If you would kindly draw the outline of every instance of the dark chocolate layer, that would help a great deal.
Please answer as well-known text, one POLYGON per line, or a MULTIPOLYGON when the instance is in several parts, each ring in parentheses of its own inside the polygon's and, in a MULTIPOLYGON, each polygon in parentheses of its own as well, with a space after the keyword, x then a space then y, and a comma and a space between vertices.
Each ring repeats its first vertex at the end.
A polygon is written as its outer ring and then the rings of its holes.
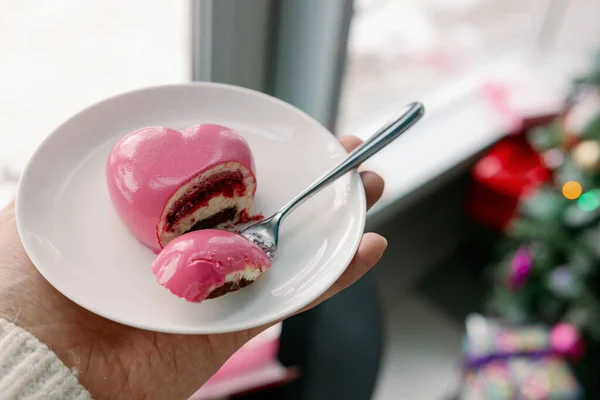
POLYGON ((226 222, 231 221, 236 217, 237 211, 236 207, 231 207, 222 210, 219 212, 203 220, 196 222, 190 230, 191 231, 213 228, 218 225, 226 222))
POLYGON ((219 297, 224 295, 228 293, 234 292, 238 290, 248 286, 254 282, 253 280, 247 280, 243 278, 237 282, 228 282, 216 289, 211 292, 207 298, 207 299, 211 299, 219 297))

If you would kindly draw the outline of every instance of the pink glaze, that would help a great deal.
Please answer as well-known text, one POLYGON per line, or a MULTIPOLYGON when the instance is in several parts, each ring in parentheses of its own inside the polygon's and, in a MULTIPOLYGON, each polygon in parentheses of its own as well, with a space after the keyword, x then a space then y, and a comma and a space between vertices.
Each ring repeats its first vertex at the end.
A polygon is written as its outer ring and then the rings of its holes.
POLYGON ((118 214, 139 241, 157 253, 161 248, 157 235, 157 225, 166 204, 180 186, 202 171, 225 162, 239 162, 254 173, 254 163, 249 146, 240 135, 227 127, 211 124, 190 126, 181 132, 166 127, 148 127, 139 129, 125 136, 114 146, 107 160, 106 173, 109 194, 118 214))
POLYGON ((178 237, 167 244, 158 255, 152 265, 152 270, 160 284, 168 289, 174 294, 190 302, 201 302, 215 289, 223 285, 227 275, 240 271, 244 271, 247 265, 258 268, 262 273, 272 265, 266 254, 257 246, 249 241, 241 235, 226 231, 213 229, 209 229, 190 232, 178 237))

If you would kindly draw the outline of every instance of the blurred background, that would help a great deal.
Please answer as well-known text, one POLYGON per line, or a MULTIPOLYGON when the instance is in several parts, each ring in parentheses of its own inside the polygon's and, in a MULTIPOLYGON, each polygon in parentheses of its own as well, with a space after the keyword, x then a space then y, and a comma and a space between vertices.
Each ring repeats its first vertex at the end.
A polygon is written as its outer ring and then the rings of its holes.
POLYGON ((201 80, 231 83, 266 92, 298 106, 338 135, 351 133, 365 138, 407 102, 420 99, 428 109, 426 120, 367 165, 385 178, 387 186, 382 201, 369 213, 368 228, 386 234, 391 245, 382 263, 358 285, 308 316, 285 323, 281 334, 279 359, 285 366, 300 366, 301 376, 292 383, 244 395, 258 398, 439 399, 556 399, 595 398, 595 353, 600 335, 600 302, 596 302, 597 227, 600 114, 600 63, 594 64, 594 52, 600 48, 599 0, 224 0, 151 1, 0 0, 0 205, 11 201, 19 176, 35 148, 59 124, 83 108, 115 94, 145 86, 201 80), (350 320, 355 328, 339 331, 350 320))

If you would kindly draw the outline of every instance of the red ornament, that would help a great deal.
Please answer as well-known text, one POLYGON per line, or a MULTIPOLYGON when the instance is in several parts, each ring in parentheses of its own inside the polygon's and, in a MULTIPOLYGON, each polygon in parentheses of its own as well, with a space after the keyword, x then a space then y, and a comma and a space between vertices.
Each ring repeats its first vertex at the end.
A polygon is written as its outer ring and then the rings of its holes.
POLYGON ((546 123, 552 120, 553 116, 545 116, 538 118, 524 120, 522 128, 519 132, 501 140, 492 147, 475 165, 472 171, 472 184, 467 199, 467 211, 476 220, 501 230, 505 228, 514 215, 520 198, 549 180, 552 173, 545 167, 539 154, 534 151, 525 139, 524 134, 527 130, 546 123))
POLYGON ((553 351, 562 356, 572 359, 578 359, 583 356, 585 349, 584 343, 579 333, 573 325, 564 322, 558 324, 553 327, 550 333, 550 340, 553 351))

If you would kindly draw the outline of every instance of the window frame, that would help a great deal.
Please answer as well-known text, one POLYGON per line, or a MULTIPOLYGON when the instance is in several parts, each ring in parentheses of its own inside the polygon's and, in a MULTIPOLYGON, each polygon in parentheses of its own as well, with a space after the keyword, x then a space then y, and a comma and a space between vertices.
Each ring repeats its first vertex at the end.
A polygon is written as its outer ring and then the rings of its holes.
POLYGON ((247 0, 243 2, 236 0, 193 0, 192 23, 193 27, 193 79, 239 85, 264 92, 289 102, 306 112, 331 130, 335 128, 344 70, 347 42, 353 7, 353 0, 247 0))

